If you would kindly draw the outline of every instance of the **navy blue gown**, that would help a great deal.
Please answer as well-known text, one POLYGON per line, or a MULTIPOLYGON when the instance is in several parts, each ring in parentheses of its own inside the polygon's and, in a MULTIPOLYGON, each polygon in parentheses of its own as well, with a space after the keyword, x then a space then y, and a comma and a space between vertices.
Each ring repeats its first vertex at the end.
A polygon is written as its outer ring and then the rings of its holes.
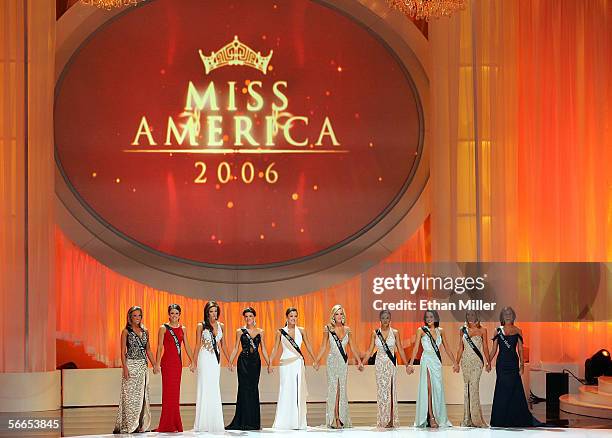
POLYGON ((490 422, 491 427, 531 427, 544 425, 534 417, 529 410, 519 370, 519 358, 517 352, 518 339, 522 338, 518 333, 513 335, 504 335, 507 345, 498 334, 492 339, 498 341, 499 352, 496 364, 496 382, 490 422))

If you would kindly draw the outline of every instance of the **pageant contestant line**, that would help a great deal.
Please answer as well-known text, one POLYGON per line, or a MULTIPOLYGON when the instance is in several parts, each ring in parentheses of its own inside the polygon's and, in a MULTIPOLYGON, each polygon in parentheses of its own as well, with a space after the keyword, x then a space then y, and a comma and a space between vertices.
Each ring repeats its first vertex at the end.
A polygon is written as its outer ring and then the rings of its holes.
POLYGON ((345 309, 338 303, 331 310, 329 323, 323 328, 323 338, 318 355, 314 354, 306 330, 297 325, 298 311, 293 307, 287 308, 285 325, 276 332, 273 349, 269 357, 264 342, 264 331, 256 326, 256 311, 251 306, 243 310, 244 326, 236 330, 235 343, 232 354, 228 355, 224 336, 225 326, 218 321, 222 310, 217 302, 209 301, 204 308, 203 321, 197 324, 195 349, 192 353, 187 340, 186 328, 180 324, 181 308, 175 304, 168 306, 168 322, 160 327, 156 361, 152 354, 149 333, 143 324, 143 310, 136 305, 128 310, 126 325, 121 334, 121 352, 122 368, 121 391, 114 433, 132 433, 150 431, 149 383, 148 360, 153 364, 153 373, 162 372, 162 412, 158 431, 169 432, 183 431, 180 413, 180 390, 183 352, 191 359, 190 370, 197 370, 197 391, 194 430, 198 432, 224 433, 220 386, 221 352, 232 370, 237 355, 238 390, 235 416, 226 429, 261 430, 259 383, 262 355, 269 373, 273 373, 272 362, 280 350, 279 392, 273 429, 304 430, 307 426, 306 389, 304 347, 313 360, 313 367, 318 370, 320 361, 327 351, 327 395, 326 428, 345 428, 351 426, 347 386, 349 348, 360 371, 364 362, 376 351, 375 359, 377 394, 377 426, 383 428, 399 427, 397 372, 398 353, 410 375, 419 345, 423 348, 414 425, 418 427, 452 427, 447 417, 442 372, 442 347, 451 360, 454 372, 464 371, 464 413, 462 426, 487 427, 482 415, 479 397, 479 382, 483 370, 490 371, 492 360, 497 356, 496 367, 497 375, 490 425, 497 427, 531 427, 543 425, 529 412, 521 378, 524 368, 522 331, 514 323, 517 316, 512 308, 504 308, 500 314, 500 324, 493 339, 493 350, 489 353, 487 330, 480 325, 477 311, 468 311, 460 331, 461 340, 456 358, 448 348, 438 313, 430 310, 424 312, 423 325, 417 329, 410 362, 406 360, 399 331, 391 326, 391 314, 387 309, 380 312, 380 326, 371 333, 369 348, 361 355, 346 321, 345 309))

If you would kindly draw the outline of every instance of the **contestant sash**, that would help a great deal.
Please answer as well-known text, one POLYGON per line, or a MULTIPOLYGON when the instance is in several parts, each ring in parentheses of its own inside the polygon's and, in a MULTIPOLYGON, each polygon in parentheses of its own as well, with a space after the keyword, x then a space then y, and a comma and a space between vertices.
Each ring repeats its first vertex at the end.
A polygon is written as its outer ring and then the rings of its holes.
POLYGON ((468 332, 468 331, 467 327, 463 326, 462 329, 463 335, 465 338, 467 342, 475 353, 479 358, 483 364, 484 366, 484 359, 481 352, 480 351, 473 341, 468 332))
POLYGON ((177 337, 172 328, 169 324, 164 324, 164 325, 172 337, 173 339, 179 355, 179 358, 182 358, 181 352, 181 348, 180 343, 177 337))
MULTIPOLYGON (((303 354, 300 349, 295 340, 282 328, 278 330, 280 331, 280 332, 300 355, 305 362, 305 360, 303 354)), ((300 330, 297 328, 296 326, 296 330, 300 330)))
POLYGON ((341 341, 336 333, 328 328, 328 330, 335 342, 339 351, 343 358, 346 364, 348 360, 348 356, 343 347, 341 341))
MULTIPOLYGON (((497 328, 497 333, 493 340, 495 340, 495 338, 500 338, 505 345, 508 349, 512 349, 511 345, 510 345, 505 336, 503 330, 503 326, 501 326, 497 328)), ((518 338, 523 342, 522 336, 519 333, 518 338)))
MULTIPOLYGON (((387 355, 394 365, 396 365, 396 357, 391 351, 385 339, 384 338, 380 329, 376 329, 376 333, 387 355)), ((392 330, 391 327, 390 330, 392 330)))
MULTIPOLYGON (((207 330, 211 331, 210 332, 211 336, 211 341, 215 355, 217 359, 218 363, 220 363, 220 353, 218 350, 217 344, 216 337, 212 328, 207 330)), ((218 328, 219 330, 219 326, 217 326, 218 328)))
MULTIPOLYGON (((127 329, 129 333, 134 333, 135 336, 137 340, 138 345, 144 357, 145 361, 149 362, 148 361, 147 359, 146 348, 142 341, 141 337, 135 332, 134 331, 131 326, 128 326, 127 329)), ((143 334, 144 336, 144 330, 142 330, 143 334)))
POLYGON ((257 351, 257 347, 255 346, 253 338, 251 336, 246 328, 241 328, 242 332, 246 335, 247 339, 248 339, 251 346, 251 353, 257 351))
POLYGON ((503 326, 502 328, 501 326, 497 328, 497 334, 494 338, 496 337, 502 340, 502 341, 508 349, 511 349, 511 347, 507 340, 506 339, 503 332, 503 326))
MULTIPOLYGON (((433 348, 440 362, 442 362, 441 355, 440 351, 428 327, 423 325, 422 329, 429 338, 433 348)), ((442 334, 438 334, 439 337, 442 334)))

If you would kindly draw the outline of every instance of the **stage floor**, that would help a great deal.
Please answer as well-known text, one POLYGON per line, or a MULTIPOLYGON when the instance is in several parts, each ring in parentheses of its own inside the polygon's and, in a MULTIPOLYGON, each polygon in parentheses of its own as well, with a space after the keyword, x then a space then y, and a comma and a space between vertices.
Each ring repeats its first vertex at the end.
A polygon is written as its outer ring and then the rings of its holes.
POLYGON ((97 437, 133 437, 137 436, 146 437, 194 437, 215 436, 251 438, 266 436, 272 438, 290 437, 295 438, 331 438, 329 434, 336 434, 345 438, 397 438, 409 436, 413 438, 462 438, 507 438, 516 437, 519 432, 525 438, 546 438, 555 436, 554 434, 562 433, 564 438, 605 438, 610 436, 611 430, 601 429, 574 429, 570 428, 562 429, 536 429, 524 430, 460 428, 456 427, 434 431, 402 427, 392 430, 381 430, 365 427, 357 427, 341 431, 312 428, 305 431, 274 431, 269 429, 253 432, 227 432, 223 434, 216 435, 205 433, 186 432, 174 434, 152 433, 133 435, 90 435, 86 438, 97 437))
MULTIPOLYGON (((347 438, 374 438, 383 433, 386 438, 393 438, 410 436, 416 438, 497 438, 516 437, 520 431, 528 435, 521 438, 555 438, 554 434, 563 434, 563 438, 607 438, 612 436, 612 421, 575 415, 561 412, 559 417, 567 423, 568 428, 508 429, 480 429, 455 427, 447 429, 425 430, 412 428, 416 405, 412 403, 399 403, 399 413, 401 428, 393 430, 375 429, 377 408, 375 403, 350 403, 351 416, 354 427, 350 429, 340 430, 325 429, 322 425, 325 417, 325 403, 308 403, 308 424, 314 426, 305 431, 277 431, 269 429, 272 424, 276 408, 276 404, 262 404, 261 409, 262 431, 250 432, 229 431, 218 435, 227 438, 261 438, 265 436, 272 438, 333 438, 328 434, 337 434, 347 438)), ((195 433, 187 430, 193 427, 195 412, 195 406, 181 406, 181 413, 186 432, 179 434, 156 433, 152 432, 130 435, 112 435, 117 407, 71 408, 62 410, 62 436, 81 437, 117 437, 122 436, 143 437, 182 437, 213 436, 206 433, 195 433)), ((456 427, 460 424, 463 414, 463 405, 447 405, 449 419, 456 427)), ((546 420, 546 407, 544 403, 534 405, 533 413, 541 420, 546 420)), ((231 421, 235 408, 234 404, 223 405, 224 419, 226 424, 231 421)), ((59 433, 41 432, 34 434, 18 434, 6 435, 0 432, 0 436, 24 436, 59 437, 59 433)), ((152 428, 156 427, 159 420, 160 406, 152 406, 152 428)), ((482 407, 485 419, 489 420, 491 407, 487 405, 482 407)))

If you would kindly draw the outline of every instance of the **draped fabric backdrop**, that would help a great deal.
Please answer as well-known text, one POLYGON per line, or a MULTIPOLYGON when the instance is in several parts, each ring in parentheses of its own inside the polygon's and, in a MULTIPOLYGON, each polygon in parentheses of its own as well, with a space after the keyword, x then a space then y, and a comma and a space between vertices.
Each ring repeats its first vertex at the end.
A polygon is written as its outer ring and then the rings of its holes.
MULTIPOLYGON (((431 236, 433 260, 494 261, 612 261, 612 44, 612 3, 605 0, 580 1, 562 0, 470 1, 466 10, 448 20, 434 20, 429 27, 432 58, 432 189, 431 236)), ((522 323, 534 361, 581 362, 600 348, 612 348, 612 323, 608 322, 522 323), (545 335, 564 340, 553 344, 545 335)), ((612 315, 608 273, 608 315, 612 315)), ((527 297, 539 291, 524 290, 527 297)))
MULTIPOLYGON (((187 327, 187 335, 193 346, 197 322, 203 321, 203 307, 209 299, 214 300, 214 295, 205 300, 189 298, 143 285, 118 274, 107 268, 85 253, 69 241, 59 230, 56 236, 56 257, 58 261, 56 279, 58 338, 83 343, 87 352, 100 361, 110 366, 120 366, 120 333, 126 323, 127 311, 132 305, 140 305, 144 311, 144 324, 155 334, 159 325, 167 321, 167 308, 170 303, 177 303, 182 307, 181 323, 187 327)), ((229 347, 233 347, 236 329, 244 325, 242 310, 248 306, 253 306, 257 313, 257 324, 266 331, 264 339, 270 351, 272 346, 275 329, 282 327, 285 321, 285 309, 292 306, 299 310, 299 325, 306 327, 316 352, 323 336, 323 327, 329 321, 331 308, 339 302, 345 307, 347 322, 357 336, 360 344, 365 344, 369 339, 372 324, 361 322, 360 276, 342 284, 296 297, 260 302, 219 302, 221 309, 220 321, 226 324, 229 347)), ((404 245, 388 258, 387 262, 423 262, 428 260, 428 221, 404 245)), ((408 321, 394 321, 395 326, 408 328, 408 321)), ((414 331, 411 327, 405 336, 414 331)))
POLYGON ((0 302, 3 314, 0 320, 0 372, 46 371, 55 369, 55 315, 53 281, 54 268, 53 181, 54 174, 52 112, 53 105, 55 42, 55 2, 51 0, 30 0, 24 1, 0 0, 0 302), (27 46, 28 60, 26 65, 24 53, 27 46))

